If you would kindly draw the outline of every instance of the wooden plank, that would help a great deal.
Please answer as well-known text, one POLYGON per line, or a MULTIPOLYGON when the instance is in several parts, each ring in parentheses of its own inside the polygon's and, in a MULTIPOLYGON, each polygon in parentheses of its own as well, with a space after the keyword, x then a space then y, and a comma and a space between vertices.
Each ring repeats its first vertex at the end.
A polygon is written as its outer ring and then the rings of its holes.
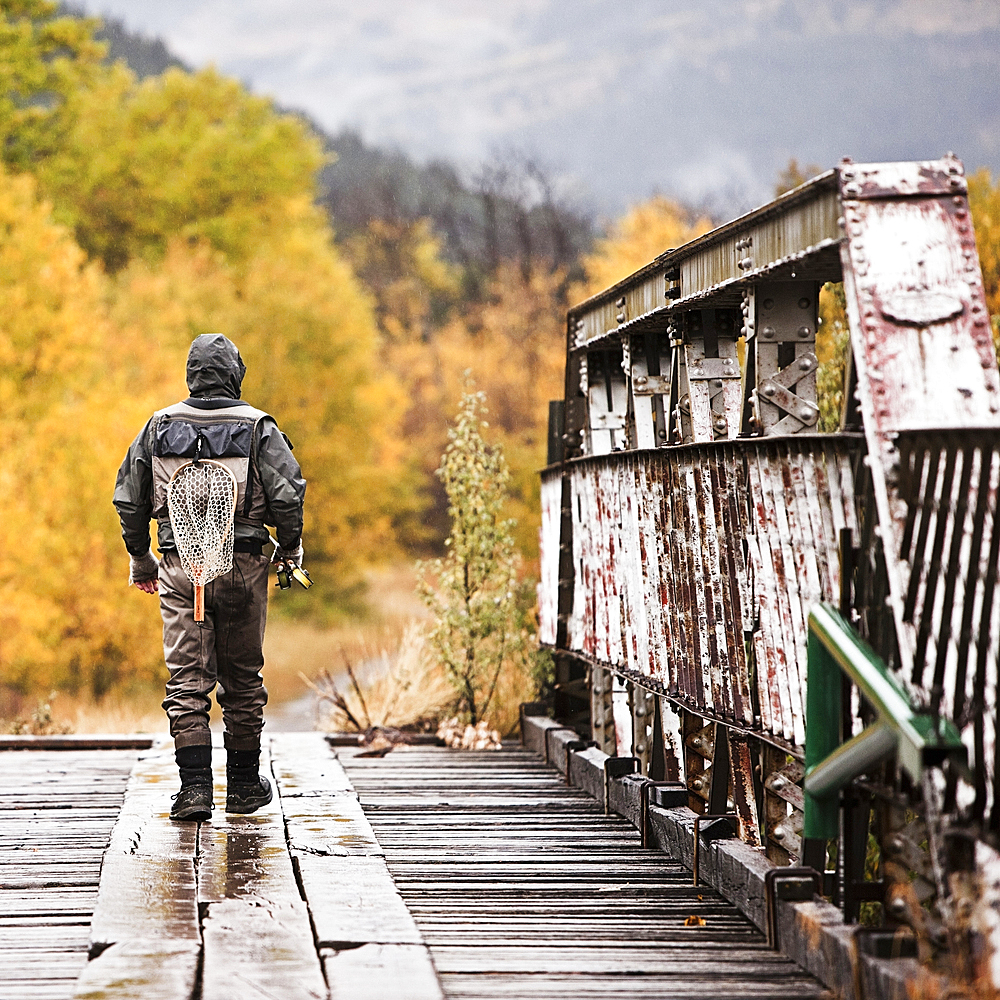
POLYGON ((201 1000, 231 1000, 238 997, 279 997, 285 1000, 318 1000, 327 996, 326 985, 313 941, 306 904, 300 900, 275 901, 248 896, 244 898, 227 898, 209 906, 203 923, 204 945, 204 966, 202 976, 201 1000))
POLYGON ((0 998, 69 998, 78 974, 87 964, 90 922, 97 896, 101 859, 120 805, 135 752, 87 750, 80 740, 55 752, 45 749, 45 741, 22 738, 0 742, 34 750, 30 753, 4 753, 0 769, 0 998))
POLYGON ((78 734, 37 736, 30 735, 16 736, 9 735, 0 737, 0 750, 62 751, 147 749, 153 745, 155 737, 136 735, 117 735, 113 736, 78 734))
POLYGON ((360 947, 342 950, 324 949, 321 953, 332 1000, 383 1000, 387 997, 397 1000, 443 1000, 444 996, 433 964, 426 946, 413 944, 367 944, 360 947))
POLYGON ((711 890, 690 885, 690 872, 664 855, 640 848, 638 833, 620 817, 605 817, 601 808, 578 789, 570 789, 580 806, 570 812, 562 799, 549 804, 511 802, 501 809, 477 809, 475 798, 460 798, 465 788, 487 789, 486 796, 504 797, 522 765, 531 778, 538 799, 564 785, 562 775, 538 772, 533 755, 509 748, 490 756, 423 748, 395 759, 393 754, 377 762, 354 758, 345 749, 340 756, 379 838, 396 885, 427 944, 447 997, 574 997, 777 997, 784 999, 822 996, 822 986, 779 954, 769 951, 761 935, 738 910, 711 890), (450 777, 452 801, 440 806, 400 802, 392 790, 436 778, 443 772, 450 777), (697 926, 685 925, 692 915, 705 922, 697 926), (393 804, 379 798, 383 789, 393 804))
MULTIPOLYGON (((326 987, 319 958, 314 944, 308 909, 302 900, 287 847, 280 795, 277 788, 272 802, 250 815, 217 813, 212 822, 200 824, 198 868, 198 898, 202 912, 203 958, 201 1000, 222 1000, 246 995, 277 996, 290 1000, 326 997, 326 987)), ((218 796, 225 795, 225 755, 217 752, 213 759, 218 796)), ((260 771, 275 784, 266 743, 261 754, 260 771)))
POLYGON ((102 874, 100 890, 91 928, 91 941, 94 948, 101 949, 116 943, 140 939, 161 939, 174 941, 198 941, 200 936, 197 903, 194 858, 168 858, 134 855, 114 855, 109 852, 102 874))
POLYGON ((194 995, 201 941, 133 938, 113 945, 87 964, 77 980, 72 995, 75 1000, 168 1000, 190 1000, 194 995))
POLYGON ((270 749, 273 773, 279 784, 283 801, 295 797, 333 795, 342 793, 357 796, 341 763, 333 754, 323 734, 316 732, 300 733, 280 733, 270 740, 270 749))
POLYGON ((422 944, 422 938, 407 907, 395 886, 383 859, 358 857, 324 857, 296 852, 296 858, 303 889, 311 911, 317 940, 321 947, 336 947, 341 944, 422 944))

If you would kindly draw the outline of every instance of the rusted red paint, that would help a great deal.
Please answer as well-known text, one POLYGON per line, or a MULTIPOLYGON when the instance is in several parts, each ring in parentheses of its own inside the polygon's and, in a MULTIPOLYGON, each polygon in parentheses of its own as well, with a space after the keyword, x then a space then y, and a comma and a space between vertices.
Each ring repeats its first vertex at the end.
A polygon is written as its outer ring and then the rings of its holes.
POLYGON ((654 452, 616 454, 572 463, 575 600, 569 631, 569 647, 615 669, 648 675, 652 684, 700 711, 744 727, 758 727, 786 741, 802 743, 805 669, 805 618, 814 599, 834 599, 838 591, 837 531, 853 524, 851 463, 861 443, 855 438, 798 437, 786 440, 723 441, 654 452), (758 657, 756 693, 746 657, 745 632, 749 632, 758 657), (755 694, 760 703, 759 719, 755 719, 755 694))

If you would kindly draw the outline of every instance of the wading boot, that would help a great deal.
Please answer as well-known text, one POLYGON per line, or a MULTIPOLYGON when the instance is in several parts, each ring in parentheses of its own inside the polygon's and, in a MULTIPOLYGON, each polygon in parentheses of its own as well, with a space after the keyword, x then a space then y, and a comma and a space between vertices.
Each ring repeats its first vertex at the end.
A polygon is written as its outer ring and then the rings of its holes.
POLYGON ((259 745, 253 749, 227 749, 227 813, 245 814, 252 813, 272 800, 273 795, 270 783, 266 778, 259 775, 259 745))
POLYGON ((212 746, 199 744, 175 749, 175 759, 179 769, 181 781, 181 789, 173 798, 173 804, 170 814, 171 820, 186 821, 204 821, 210 819, 214 805, 213 798, 213 782, 211 766, 212 746))

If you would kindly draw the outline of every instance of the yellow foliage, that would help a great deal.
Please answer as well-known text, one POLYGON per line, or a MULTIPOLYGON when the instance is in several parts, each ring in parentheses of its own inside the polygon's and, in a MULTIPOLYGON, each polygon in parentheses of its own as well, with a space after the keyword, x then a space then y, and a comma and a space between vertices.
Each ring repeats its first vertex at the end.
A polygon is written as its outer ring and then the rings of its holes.
POLYGON ((106 47, 92 39, 95 21, 60 15, 62 5, 48 0, 0 0, 0 153, 5 164, 15 169, 32 169, 61 147, 72 116, 67 109, 68 98, 80 88, 91 84, 108 71, 101 63, 106 47))
MULTIPOLYGON (((506 513, 519 521, 514 533, 519 550, 530 560, 537 558, 539 515, 539 483, 537 473, 546 461, 548 400, 561 397, 565 344, 562 290, 565 275, 537 269, 526 279, 519 266, 511 262, 501 264, 484 300, 450 321, 427 342, 417 336, 386 346, 388 360, 408 389, 409 405, 401 427, 419 480, 431 483, 447 439, 447 428, 465 387, 466 372, 470 372, 477 388, 486 393, 490 442, 502 445, 511 472, 510 499, 506 513)), ((433 524, 445 534, 449 526, 441 515, 433 524)))
MULTIPOLYGON (((343 603, 358 584, 358 562, 383 556, 391 543, 395 474, 403 447, 393 426, 402 402, 393 379, 376 371, 377 334, 371 303, 335 247, 324 215, 314 204, 314 170, 321 161, 320 148, 301 123, 214 73, 171 72, 139 84, 121 67, 90 74, 87 85, 65 93, 53 147, 31 161, 38 173, 37 188, 56 205, 54 210, 37 198, 35 178, 0 174, 0 290, 6 307, 0 321, 0 404, 4 408, 5 434, 0 444, 0 683, 27 691, 63 687, 99 695, 119 682, 147 683, 163 671, 156 600, 126 588, 127 562, 110 496, 117 468, 130 441, 153 410, 185 397, 184 358, 194 335, 224 332, 240 346, 249 368, 244 393, 254 404, 274 413, 293 441, 309 482, 305 547, 320 585, 302 604, 343 603), (93 263, 59 220, 73 227, 93 263)), ((0 22, 0 50, 18 44, 6 20, 0 22)), ((35 76, 44 82, 42 57, 33 49, 35 76)), ((1 7, 6 19, 13 7, 44 8, 30 1, 1 7)))
POLYGON ((705 216, 696 216, 677 202, 658 194, 649 200, 630 209, 625 216, 614 224, 608 236, 596 242, 594 250, 583 258, 586 280, 580 289, 575 289, 574 298, 582 298, 615 284, 669 249, 675 248, 712 229, 712 221, 705 216))
POLYGON ((1000 177, 994 182, 990 171, 983 168, 968 178, 970 208, 975 230, 977 246, 982 271, 987 304, 993 323, 995 341, 1000 338, 1000 177))
POLYGON ((233 262, 249 259, 257 241, 285 225, 289 199, 313 199, 314 173, 323 160, 319 144, 299 118, 277 114, 269 100, 250 95, 237 83, 209 69, 192 75, 175 68, 137 84, 131 72, 119 64, 94 86, 76 91, 71 98, 72 123, 61 149, 39 168, 43 188, 57 206, 57 218, 74 227, 79 245, 115 271, 137 254, 158 260, 172 237, 206 240, 233 262))
POLYGON ((801 185, 814 176, 822 172, 822 168, 814 164, 800 165, 797 159, 793 157, 789 160, 787 165, 780 173, 774 189, 774 193, 776 197, 801 185))
POLYGON ((123 599, 127 577, 108 494, 120 457, 133 434, 141 403, 129 396, 113 366, 114 336, 105 309, 101 276, 62 228, 52 223, 47 207, 36 200, 32 179, 0 173, 0 291, 7 307, 0 316, 0 397, 5 415, 5 432, 0 442, 0 675, 3 684, 36 689, 87 685, 99 692, 124 675, 142 681, 156 675, 160 660, 157 617, 154 603, 123 599))

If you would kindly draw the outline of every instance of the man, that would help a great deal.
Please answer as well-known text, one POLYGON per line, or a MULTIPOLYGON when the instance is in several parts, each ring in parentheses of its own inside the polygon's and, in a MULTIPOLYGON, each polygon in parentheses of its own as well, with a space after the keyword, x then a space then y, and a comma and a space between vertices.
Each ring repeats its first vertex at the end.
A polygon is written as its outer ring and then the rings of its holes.
POLYGON ((114 499, 130 561, 130 582, 146 593, 160 593, 165 661, 170 672, 163 706, 168 716, 182 786, 171 809, 171 819, 196 821, 210 818, 213 807, 209 712, 215 686, 225 725, 224 744, 227 751, 227 813, 251 813, 272 800, 271 784, 259 774, 260 739, 267 693, 261 680, 269 559, 262 551, 269 540, 265 523, 276 527, 278 546, 273 558, 302 566, 302 511, 306 484, 287 440, 272 417, 239 399, 245 367, 236 346, 220 333, 198 336, 189 348, 186 375, 190 398, 155 413, 131 445, 117 476, 114 499), (168 514, 167 491, 172 474, 196 457, 220 462, 231 471, 237 482, 233 569, 205 586, 203 623, 194 620, 194 587, 182 567, 168 514), (150 549, 149 519, 157 519, 159 562, 150 549))

